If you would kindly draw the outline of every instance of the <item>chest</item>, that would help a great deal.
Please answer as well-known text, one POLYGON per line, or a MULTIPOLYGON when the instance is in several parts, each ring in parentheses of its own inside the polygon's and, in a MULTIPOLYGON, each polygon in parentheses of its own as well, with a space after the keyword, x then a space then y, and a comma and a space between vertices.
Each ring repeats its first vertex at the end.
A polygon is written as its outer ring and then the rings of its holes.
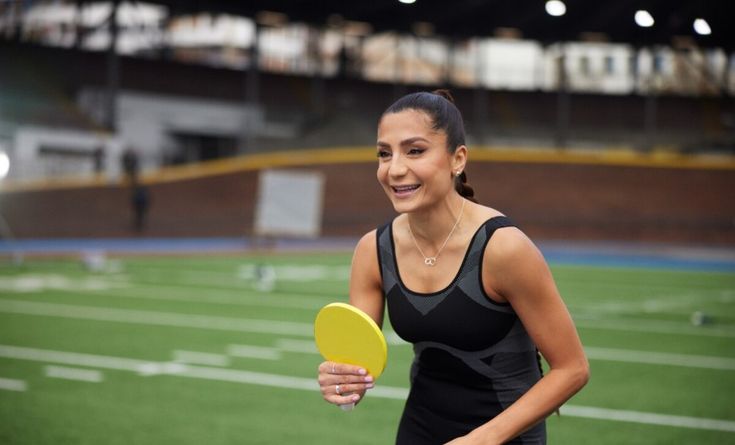
POLYGON ((458 243, 454 246, 450 246, 432 261, 428 261, 413 245, 406 243, 395 243, 395 255, 391 259, 394 263, 399 278, 406 288, 417 294, 429 294, 439 292, 450 286, 455 280, 466 262, 467 244, 470 240, 466 242, 458 243))

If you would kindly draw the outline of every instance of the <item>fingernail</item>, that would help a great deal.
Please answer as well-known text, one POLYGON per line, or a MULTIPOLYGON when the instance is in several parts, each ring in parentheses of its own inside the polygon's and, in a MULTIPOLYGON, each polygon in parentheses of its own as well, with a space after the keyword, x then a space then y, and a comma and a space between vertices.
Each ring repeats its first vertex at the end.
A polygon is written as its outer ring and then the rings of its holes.
POLYGON ((372 383, 370 383, 365 386, 369 389, 374 387, 374 384, 372 383))
POLYGON ((356 402, 357 401, 361 398, 360 397, 359 395, 353 395, 351 399, 356 402))
POLYGON ((366 376, 365 378, 364 376, 364 381, 367 382, 371 382, 373 381, 373 377, 371 376, 366 376))
POLYGON ((364 369, 359 369, 359 371, 358 371, 360 375, 364 375, 368 372, 364 369))

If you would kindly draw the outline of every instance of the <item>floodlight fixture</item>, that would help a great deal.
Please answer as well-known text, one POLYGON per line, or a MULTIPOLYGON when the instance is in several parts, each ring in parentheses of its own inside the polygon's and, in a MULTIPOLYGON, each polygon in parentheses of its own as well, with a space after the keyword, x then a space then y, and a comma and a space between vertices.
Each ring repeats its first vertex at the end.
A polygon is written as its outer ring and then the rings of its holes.
POLYGON ((399 0, 400 3, 407 4, 411 4, 415 3, 416 0, 399 0))
POLYGON ((564 2, 560 0, 548 0, 545 5, 546 12, 550 15, 556 17, 563 16, 566 12, 566 6, 564 2))
POLYGON ((635 14, 634 19, 637 25, 645 28, 653 26, 655 22, 653 16, 646 10, 638 10, 635 14))
POLYGON ((694 19, 693 27, 696 33, 700 35, 710 35, 712 31, 708 23, 705 19, 701 18, 694 19))

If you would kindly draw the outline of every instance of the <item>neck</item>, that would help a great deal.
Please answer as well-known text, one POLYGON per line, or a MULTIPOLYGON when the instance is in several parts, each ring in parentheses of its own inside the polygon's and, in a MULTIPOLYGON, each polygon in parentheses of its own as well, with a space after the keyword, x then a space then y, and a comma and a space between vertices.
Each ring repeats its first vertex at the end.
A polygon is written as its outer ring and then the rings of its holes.
POLYGON ((436 205, 431 208, 418 212, 412 212, 407 214, 409 227, 415 238, 421 240, 427 245, 438 248, 444 241, 457 222, 463 209, 465 198, 453 193, 449 198, 436 205))

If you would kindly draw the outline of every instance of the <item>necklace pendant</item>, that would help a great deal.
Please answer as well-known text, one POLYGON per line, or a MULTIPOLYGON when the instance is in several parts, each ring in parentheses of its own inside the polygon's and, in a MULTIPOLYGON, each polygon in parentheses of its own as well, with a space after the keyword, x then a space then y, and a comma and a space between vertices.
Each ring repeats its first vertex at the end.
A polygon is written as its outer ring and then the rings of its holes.
POLYGON ((424 262, 426 266, 435 266, 436 262, 436 257, 428 257, 424 259, 424 262))

